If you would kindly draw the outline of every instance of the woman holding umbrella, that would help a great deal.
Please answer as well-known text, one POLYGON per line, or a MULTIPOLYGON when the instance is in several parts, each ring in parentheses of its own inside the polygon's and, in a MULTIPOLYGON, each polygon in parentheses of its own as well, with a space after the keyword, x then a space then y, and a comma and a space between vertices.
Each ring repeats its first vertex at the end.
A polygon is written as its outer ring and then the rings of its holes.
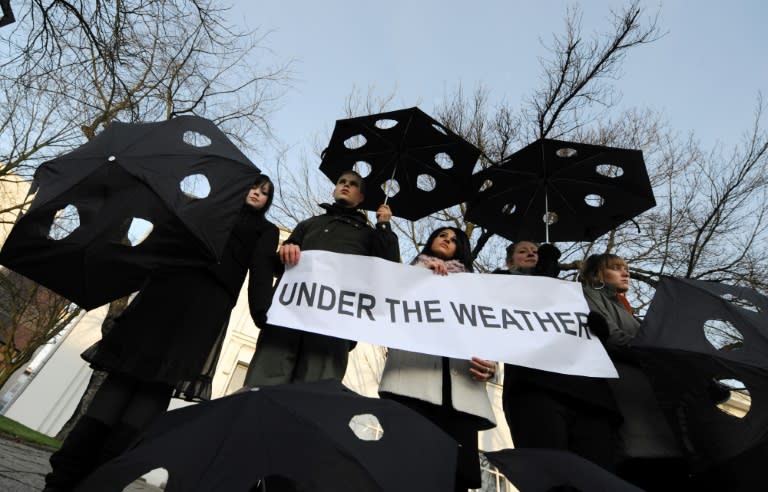
MULTIPOLYGON (((456 491, 481 487, 481 478, 477 439, 477 431, 495 427, 495 420, 485 385, 494 376, 495 363, 474 357, 470 360, 462 360, 423 354, 394 349, 389 349, 379 389, 380 397, 393 399, 413 409, 433 422, 454 438, 460 445, 457 468, 456 491)), ((462 230, 452 227, 443 227, 432 232, 420 254, 410 264, 433 270, 434 274, 445 275, 452 273, 473 271, 470 245, 467 236, 462 230)))
MULTIPOLYGON (((608 470, 613 470, 614 460, 615 432, 620 418, 608 384, 604 379, 567 375, 507 364, 504 375, 502 400, 505 415, 516 448, 550 448, 570 451, 608 470)), ((531 274, 556 277, 559 270, 557 262, 561 253, 551 244, 538 245, 530 241, 518 241, 507 249, 507 262, 510 272, 498 271, 493 273, 531 274)))
POLYGON ((211 383, 230 313, 235 304, 244 279, 249 271, 249 306, 256 325, 263 325, 271 299, 273 257, 277 247, 279 230, 264 217, 272 202, 273 184, 267 176, 261 175, 251 186, 219 263, 198 269, 165 269, 155 273, 102 340, 81 354, 94 368, 109 373, 88 408, 57 452, 50 459, 53 471, 46 476, 46 492, 70 490, 96 467, 124 451, 151 421, 166 410, 172 396, 193 400, 208 400, 211 395, 211 383))

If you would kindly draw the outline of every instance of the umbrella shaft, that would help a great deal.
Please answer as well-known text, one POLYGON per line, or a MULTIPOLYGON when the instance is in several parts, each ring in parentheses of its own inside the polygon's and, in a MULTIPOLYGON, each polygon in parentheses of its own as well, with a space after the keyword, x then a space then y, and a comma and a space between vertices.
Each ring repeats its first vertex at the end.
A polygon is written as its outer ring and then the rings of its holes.
POLYGON ((544 190, 545 200, 545 213, 544 217, 545 227, 545 243, 549 243, 549 216, 548 201, 548 197, 546 188, 546 186, 544 190))

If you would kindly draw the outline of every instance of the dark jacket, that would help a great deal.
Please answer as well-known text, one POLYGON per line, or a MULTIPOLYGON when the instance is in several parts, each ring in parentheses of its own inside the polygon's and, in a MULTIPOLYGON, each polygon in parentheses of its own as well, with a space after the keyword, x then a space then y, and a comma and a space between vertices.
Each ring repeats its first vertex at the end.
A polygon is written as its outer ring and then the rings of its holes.
POLYGON ((616 290, 608 284, 599 289, 584 285, 584 294, 591 311, 597 312, 605 318, 608 326, 608 339, 606 347, 619 374, 619 379, 611 379, 608 383, 623 419, 619 432, 622 444, 619 454, 620 458, 682 458, 681 448, 662 412, 650 381, 631 356, 631 348, 626 348, 636 336, 640 327, 640 321, 634 317, 616 297, 616 290))
POLYGON ((209 265, 208 272, 222 284, 236 302, 247 273, 250 272, 248 288, 248 299, 251 316, 256 326, 263 326, 266 322, 266 312, 271 304, 276 250, 279 238, 279 229, 266 219, 263 214, 255 212, 245 205, 224 249, 220 263, 209 265))
POLYGON ((111 331, 81 355, 97 369, 129 376, 140 381, 163 383, 178 389, 176 395, 188 399, 205 400, 211 397, 211 383, 226 330, 228 318, 235 304, 246 273, 250 268, 249 302, 255 323, 263 323, 271 300, 271 286, 273 275, 271 259, 277 249, 278 229, 261 215, 244 208, 240 213, 218 264, 197 268, 157 271, 122 314, 116 319, 111 331))
MULTIPOLYGON (((348 353, 357 343, 332 337, 279 327, 268 324, 260 331, 256 349, 244 381, 247 386, 258 386, 343 378, 348 362, 348 353)), ((353 254, 378 257, 398 263, 400 257, 398 240, 388 224, 377 224, 375 228, 369 225, 365 216, 357 210, 329 204, 322 204, 325 214, 312 217, 299 223, 284 244, 297 244, 302 251, 321 250, 345 254, 353 254)))
POLYGON ((345 208, 334 204, 323 204, 320 206, 326 210, 325 214, 312 217, 299 223, 285 243, 299 245, 302 251, 311 250, 321 250, 346 254, 354 254, 377 257, 396 262, 400 261, 400 255, 398 239, 387 222, 378 224, 374 228, 369 225, 365 216, 356 209, 345 208))
POLYGON ((591 311, 597 312, 605 318, 608 326, 608 346, 626 346, 638 334, 640 323, 625 307, 616 297, 616 289, 608 285, 604 285, 602 289, 596 289, 590 286, 585 285, 583 288, 585 298, 591 311))
MULTIPOLYGON (((617 412, 616 404, 607 381, 601 378, 595 378, 583 376, 569 375, 509 364, 504 364, 503 394, 502 398, 505 409, 508 405, 514 405, 514 394, 534 389, 544 389, 610 412, 617 412)), ((492 272, 502 274, 531 275, 526 271, 512 271, 500 269, 492 272)))

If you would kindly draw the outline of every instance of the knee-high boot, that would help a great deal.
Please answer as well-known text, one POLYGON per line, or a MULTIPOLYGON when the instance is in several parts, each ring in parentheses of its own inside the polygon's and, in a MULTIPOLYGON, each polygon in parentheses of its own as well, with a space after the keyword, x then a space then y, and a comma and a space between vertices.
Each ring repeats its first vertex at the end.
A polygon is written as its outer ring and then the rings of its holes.
POLYGON ((98 459, 98 466, 120 455, 131 447, 138 438, 140 434, 140 429, 124 423, 119 423, 111 430, 101 449, 98 459))
POLYGON ((110 426, 100 420, 87 416, 83 416, 78 421, 68 436, 64 441, 60 449, 51 455, 50 460, 52 472, 46 475, 45 480, 46 486, 43 492, 63 492, 71 490, 99 464, 99 459, 104 442, 110 431, 110 426))

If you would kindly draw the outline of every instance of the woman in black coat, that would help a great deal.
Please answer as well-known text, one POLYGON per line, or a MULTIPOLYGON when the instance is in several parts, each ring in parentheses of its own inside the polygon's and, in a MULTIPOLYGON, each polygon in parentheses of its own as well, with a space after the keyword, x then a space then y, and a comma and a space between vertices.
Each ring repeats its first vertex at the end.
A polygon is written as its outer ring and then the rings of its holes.
POLYGON ((273 183, 263 174, 252 184, 219 263, 196 269, 162 270, 155 273, 102 340, 81 354, 94 368, 109 373, 86 411, 57 452, 50 459, 53 470, 46 478, 46 492, 70 490, 98 465, 121 453, 154 418, 165 412, 172 396, 193 400, 210 400, 212 380, 231 311, 235 304, 244 279, 249 271, 249 304, 254 323, 263 326, 270 302, 273 277, 273 258, 278 244, 279 230, 264 217, 273 197, 273 183))
MULTIPOLYGON (((509 425, 515 447, 522 448, 549 448, 567 450, 579 455, 608 470, 614 470, 614 449, 616 445, 616 430, 620 421, 620 414, 606 379, 569 375, 506 364, 504 376, 502 401, 506 420, 509 425)), ((519 241, 508 248, 507 261, 510 271, 497 273, 531 274, 556 277, 559 271, 558 264, 560 253, 553 245, 546 244, 539 246, 529 241, 519 241)))

